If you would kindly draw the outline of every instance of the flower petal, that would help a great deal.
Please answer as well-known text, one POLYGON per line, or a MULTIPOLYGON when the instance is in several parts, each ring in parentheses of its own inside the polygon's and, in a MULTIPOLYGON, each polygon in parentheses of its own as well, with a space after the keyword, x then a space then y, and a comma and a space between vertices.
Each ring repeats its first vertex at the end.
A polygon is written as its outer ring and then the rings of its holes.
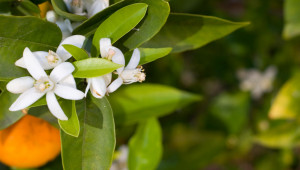
POLYGON ((108 52, 111 47, 112 47, 111 40, 108 38, 102 38, 102 40, 101 38, 99 42, 100 46, 100 51, 102 59, 103 58, 107 58, 108 56, 108 52))
POLYGON ((94 97, 99 98, 101 98, 105 96, 106 92, 106 87, 107 89, 106 84, 104 79, 101 75, 100 77, 94 78, 92 78, 91 89, 91 91, 94 97))
POLYGON ((119 77, 115 80, 108 86, 107 90, 110 94, 111 93, 117 90, 123 83, 123 81, 121 77, 119 77))
POLYGON ((51 80, 52 80, 56 83, 60 82, 62 80, 71 74, 75 69, 75 68, 72 64, 68 62, 63 62, 65 63, 62 63, 55 67, 52 71, 50 75, 51 80))
POLYGON ((73 88, 71 87, 58 84, 56 84, 54 91, 55 94, 62 98, 70 100, 79 100, 83 98, 85 96, 83 92, 80 91, 75 88, 73 88))
POLYGON ((16 111, 24 109, 29 106, 36 102, 36 101, 42 97, 45 93, 38 92, 35 88, 36 87, 32 87, 20 95, 17 99, 11 106, 9 109, 11 111, 16 111))
POLYGON ((22 77, 11 80, 6 86, 7 90, 12 93, 17 94, 22 93, 29 89, 33 87, 34 83, 35 80, 31 77, 29 76, 25 76, 27 77, 22 77))
POLYGON ((71 36, 63 40, 57 49, 56 53, 57 53, 58 56, 64 61, 68 60, 72 55, 66 50, 64 48, 62 45, 67 44, 73 45, 80 48, 82 47, 85 40, 85 37, 81 35, 75 35, 71 36))
POLYGON ((108 73, 108 74, 103 75, 104 81, 105 79, 106 86, 107 86, 111 83, 112 77, 112 73, 108 73))
POLYGON ((41 65, 36 57, 30 50, 28 47, 26 47, 23 53, 24 61, 26 67, 28 71, 32 76, 34 78, 37 80, 38 80, 42 77, 47 77, 47 75, 45 71, 43 69, 41 65))
MULTIPOLYGON (((37 52, 32 52, 36 58, 37 59, 44 70, 48 70, 53 68, 48 62, 46 56, 50 55, 49 54, 48 52, 42 51, 35 51, 37 52)), ((24 57, 21 58, 15 62, 15 65, 26 69, 26 67, 24 61, 24 57)))
POLYGON ((68 120, 68 117, 67 117, 62 109, 59 104, 56 98, 54 93, 52 92, 48 92, 46 96, 47 105, 51 113, 57 118, 61 120, 68 120))
MULTIPOLYGON (((125 58, 122 52, 118 48, 114 47, 112 47, 115 52, 115 54, 112 58, 112 60, 113 62, 118 64, 125 65, 125 58)), ((124 67, 120 67, 122 68, 117 69, 118 74, 122 74, 121 73, 124 69, 124 67)))
POLYGON ((132 56, 128 64, 125 68, 126 69, 135 69, 138 65, 140 61, 140 51, 136 48, 133 52, 132 56))
POLYGON ((59 82, 60 85, 63 85, 68 86, 74 88, 76 88, 76 83, 74 78, 73 75, 70 75, 68 76, 59 82))
POLYGON ((109 0, 101 0, 99 1, 94 1, 94 3, 90 4, 87 3, 86 6, 88 14, 87 13, 88 17, 89 18, 101 11, 109 6, 109 0))
POLYGON ((91 85, 91 78, 87 78, 87 84, 88 82, 85 92, 85 97, 86 97, 91 85))

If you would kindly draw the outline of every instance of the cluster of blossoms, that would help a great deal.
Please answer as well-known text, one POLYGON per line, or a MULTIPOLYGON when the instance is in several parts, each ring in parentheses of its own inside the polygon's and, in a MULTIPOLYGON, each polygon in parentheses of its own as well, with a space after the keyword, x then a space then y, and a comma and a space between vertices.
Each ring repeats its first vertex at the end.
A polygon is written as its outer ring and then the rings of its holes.
POLYGON ((265 72, 260 72, 259 70, 255 69, 251 69, 247 70, 243 69, 239 70, 238 71, 237 75, 241 83, 240 82, 240 86, 241 90, 246 91, 250 91, 253 98, 255 99, 259 99, 264 93, 269 92, 272 90, 273 86, 273 82, 275 78, 277 71, 277 69, 275 67, 271 66, 267 68, 265 72))
MULTIPOLYGON (((64 0, 66 6, 69 12, 70 12, 77 15, 85 16, 88 18, 92 17, 92 16, 101 11, 109 6, 109 0, 84 0, 86 1, 80 0, 64 0)), ((50 22, 57 24, 57 25, 61 30, 63 35, 63 39, 64 39, 72 35, 73 30, 79 25, 82 23, 80 22, 75 22, 71 23, 71 21, 62 17, 57 15, 53 10, 49 10, 46 15, 46 19, 50 22)))
POLYGON ((136 82, 141 82, 145 80, 145 74, 140 66, 139 68, 138 66, 140 59, 140 53, 138 49, 135 49, 131 58, 127 66, 125 68, 125 59, 123 53, 116 47, 112 46, 110 38, 104 38, 100 40, 100 47, 101 57, 124 66, 116 70, 118 77, 112 82, 112 73, 107 74, 99 77, 89 78, 87 80, 87 87, 85 93, 84 93, 76 88, 76 83, 72 73, 75 69, 73 65, 69 62, 65 62, 73 56, 63 48, 62 44, 68 44, 76 46, 80 48, 82 47, 86 37, 79 35, 75 35, 69 37, 62 41, 56 52, 49 50, 49 52, 41 51, 31 52, 29 48, 24 48, 23 57, 16 61, 17 66, 27 69, 32 77, 28 76, 15 79, 11 81, 7 84, 7 90, 16 94, 21 94, 15 102, 10 106, 9 111, 18 111, 27 108, 45 95, 46 95, 47 106, 52 114, 60 120, 68 120, 68 118, 63 111, 55 95, 68 100, 80 100, 84 98, 90 89, 93 96, 97 98, 101 98, 105 96, 105 94, 113 92, 119 88, 123 84, 128 84, 136 82), (49 75, 46 74, 45 70, 50 70, 53 69, 49 75))

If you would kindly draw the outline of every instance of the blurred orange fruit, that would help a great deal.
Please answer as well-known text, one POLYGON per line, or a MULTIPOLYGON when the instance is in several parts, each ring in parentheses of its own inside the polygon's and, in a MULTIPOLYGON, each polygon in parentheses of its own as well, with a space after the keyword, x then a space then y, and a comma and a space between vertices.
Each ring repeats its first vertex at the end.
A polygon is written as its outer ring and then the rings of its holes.
POLYGON ((54 9, 52 7, 52 6, 49 1, 46 1, 38 5, 40 9, 40 12, 41 18, 45 18, 47 11, 54 9))
POLYGON ((51 125, 46 121, 36 117, 30 115, 26 115, 13 125, 6 129, 0 131, 0 161, 5 164, 12 167, 23 168, 34 168, 39 167, 43 165, 57 157, 60 152, 61 148, 60 143, 60 137, 59 130, 51 125))

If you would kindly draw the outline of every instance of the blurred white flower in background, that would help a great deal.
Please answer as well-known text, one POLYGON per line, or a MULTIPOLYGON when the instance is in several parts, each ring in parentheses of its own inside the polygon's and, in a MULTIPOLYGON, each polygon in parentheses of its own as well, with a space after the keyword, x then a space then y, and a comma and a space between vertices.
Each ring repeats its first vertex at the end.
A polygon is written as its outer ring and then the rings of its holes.
MULTIPOLYGON (((64 0, 65 3, 69 12, 73 13, 73 14, 86 16, 89 18, 108 7, 109 5, 109 0, 64 0)), ((68 19, 63 18, 63 17, 56 14, 55 11, 51 10, 46 13, 46 19, 50 22, 55 23, 61 30, 63 35, 63 39, 64 39, 72 35, 73 30, 83 22, 72 22, 68 19)))
POLYGON ((114 160, 110 169, 111 170, 128 170, 128 166, 127 165, 129 149, 128 148, 126 145, 121 145, 123 146, 120 146, 118 150, 115 154, 115 160, 114 160))
POLYGON ((250 91, 251 94, 254 99, 259 99, 264 93, 269 92, 273 89, 273 82, 277 73, 277 69, 273 66, 269 66, 264 72, 260 72, 259 70, 255 69, 239 69, 237 75, 240 81, 240 86, 241 90, 246 91, 250 91))

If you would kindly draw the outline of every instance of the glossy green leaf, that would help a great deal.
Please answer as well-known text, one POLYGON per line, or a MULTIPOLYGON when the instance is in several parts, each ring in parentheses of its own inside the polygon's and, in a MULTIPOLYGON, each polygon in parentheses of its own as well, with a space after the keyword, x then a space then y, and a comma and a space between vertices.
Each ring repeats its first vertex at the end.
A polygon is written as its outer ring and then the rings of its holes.
POLYGON ((80 126, 77 114, 76 109, 75 101, 67 100, 63 100, 60 104, 64 112, 68 118, 68 121, 58 120, 58 122, 61 128, 66 134, 76 137, 78 137, 80 132, 80 126))
POLYGON ((72 45, 66 44, 64 44, 63 47, 77 60, 81 60, 89 58, 89 56, 87 52, 85 50, 72 45))
POLYGON ((88 17, 74 14, 67 12, 67 8, 63 0, 51 0, 52 5, 54 9, 57 14, 69 19, 73 21, 80 21, 88 19, 86 18, 88 17))
POLYGON ((172 50, 172 48, 139 48, 141 55, 141 57, 139 65, 147 64, 148 63, 156 60, 163 57, 167 56, 172 50))
POLYGON ((300 72, 297 72, 291 79, 286 82, 280 90, 273 102, 271 108, 270 107, 269 117, 272 119, 293 119, 299 117, 300 111, 300 104, 299 106, 300 98, 300 85, 299 87, 300 79, 300 72))
POLYGON ((106 59, 98 58, 89 58, 83 60, 77 61, 73 63, 75 67, 75 71, 73 72, 73 76, 79 78, 88 78, 101 76, 111 72, 123 66, 124 65, 117 64, 110 61, 106 59))
POLYGON ((113 14, 109 17, 98 27, 96 31, 93 39, 93 43, 92 54, 96 54, 97 57, 100 54, 99 49, 100 49, 99 42, 101 38, 110 38, 113 44, 115 42, 135 27, 142 19, 145 15, 147 10, 148 5, 144 3, 137 3, 135 4, 129 5, 122 8, 113 14))
POLYGON ((156 168, 159 163, 162 156, 162 152, 163 148, 162 143, 162 131, 158 120, 154 118, 152 118, 140 123, 134 136, 130 139, 129 144, 128 169, 133 170, 152 170, 156 169, 156 168))
POLYGON ((13 94, 5 90, 0 94, 0 101, 1 105, 0 110, 0 130, 4 129, 8 127, 16 122, 21 118, 25 115, 20 111, 14 112, 9 111, 9 109, 12 103, 17 99, 18 95, 13 94))
POLYGON ((163 116, 171 113, 178 109, 186 106, 189 104, 200 100, 202 98, 197 95, 192 94, 187 92, 181 91, 171 87, 161 85, 151 84, 147 84, 143 83, 143 84, 130 85, 121 89, 116 93, 112 93, 109 97, 112 107, 114 111, 115 120, 117 124, 128 124, 133 123, 153 117, 163 116))
POLYGON ((0 80, 7 80, 19 77, 28 75, 27 70, 19 67, 16 67, 14 63, 20 58, 21 58, 25 47, 29 47, 33 51, 42 51, 55 50, 59 44, 61 40, 61 32, 59 28, 54 24, 45 21, 36 17, 27 17, 5 16, 0 16, 0 37, 1 41, 0 46, 0 80))
POLYGON ((109 170, 111 165, 114 151, 115 147, 115 129, 112 110, 108 101, 106 98, 98 99, 88 97, 88 98, 76 102, 76 105, 78 116, 80 123, 80 134, 78 138, 68 135, 61 130, 62 153, 62 157, 64 169, 69 170, 69 169, 94 170, 109 170))
POLYGON ((135 29, 130 32, 122 38, 120 40, 120 44, 126 48, 133 49, 137 47, 154 36, 162 27, 166 21, 169 14, 170 8, 168 2, 164 0, 125 0, 118 3, 112 5, 92 17, 76 28, 73 32, 73 34, 79 34, 87 36, 94 34, 99 25, 113 13, 125 6, 135 3, 144 3, 148 4, 147 14, 144 18, 142 22, 137 25, 138 31, 135 29))
POLYGON ((170 14, 168 19, 165 25, 158 34, 149 41, 144 44, 143 47, 159 48, 162 47, 172 47, 174 52, 181 52, 198 48, 207 44, 215 40, 223 37, 240 28, 245 26, 249 24, 248 22, 233 22, 214 17, 208 16, 197 15, 183 14, 170 14))
POLYGON ((213 103, 211 109, 211 113, 217 118, 224 123, 230 133, 237 133, 241 131, 245 127, 248 117, 249 107, 250 101, 250 97, 248 93, 240 93, 232 94, 224 93, 217 97, 217 98, 213 103))
POLYGON ((121 44, 123 49, 124 48, 131 50, 138 47, 144 43, 145 42, 149 40, 156 34, 157 34, 166 22, 170 12, 170 8, 168 2, 163 0, 134 0, 134 2, 137 2, 144 3, 148 4, 148 9, 147 14, 140 24, 135 27, 138 29, 133 30, 119 40, 117 44, 121 44))
POLYGON ((300 9, 299 11, 300 1, 298 0, 285 0, 284 3, 284 17, 285 23, 283 32, 283 36, 285 39, 289 39, 300 35, 300 19, 299 21, 300 15, 300 9))

